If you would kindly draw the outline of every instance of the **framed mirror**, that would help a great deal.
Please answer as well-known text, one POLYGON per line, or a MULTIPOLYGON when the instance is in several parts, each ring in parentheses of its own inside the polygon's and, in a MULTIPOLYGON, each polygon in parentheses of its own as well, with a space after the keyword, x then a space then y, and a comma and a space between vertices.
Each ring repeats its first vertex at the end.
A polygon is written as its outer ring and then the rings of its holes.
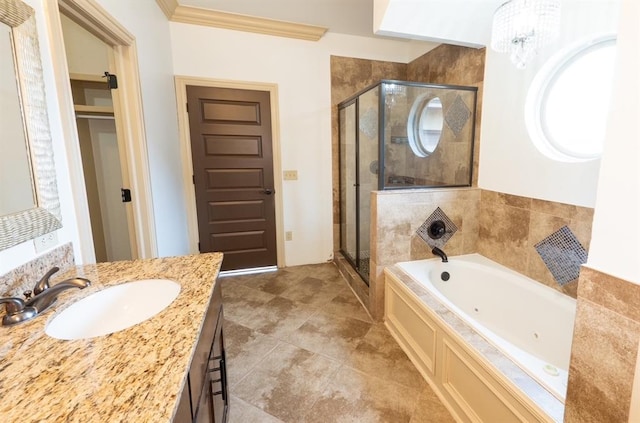
POLYGON ((13 170, 0 174, 0 241, 0 251, 61 228, 61 216, 45 93, 35 17, 35 12, 31 7, 19 0, 0 0, 1 52, 2 72, 1 84, 3 112, 0 118, 2 153, 0 157, 0 168, 13 170), (13 151, 10 157, 5 151, 13 151))

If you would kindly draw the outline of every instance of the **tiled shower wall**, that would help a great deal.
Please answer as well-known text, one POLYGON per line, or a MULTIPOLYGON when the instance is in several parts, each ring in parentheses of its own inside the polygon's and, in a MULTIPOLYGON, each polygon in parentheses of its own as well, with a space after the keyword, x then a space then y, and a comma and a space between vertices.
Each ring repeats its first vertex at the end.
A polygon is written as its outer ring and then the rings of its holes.
POLYGON ((334 221, 334 251, 339 251, 340 247, 339 227, 340 223, 339 200, 339 133, 337 105, 363 89, 383 79, 405 80, 428 83, 473 86, 478 87, 476 110, 476 117, 473 186, 477 186, 477 171, 478 167, 481 106, 484 72, 485 49, 477 49, 443 44, 407 64, 403 63, 387 62, 336 56, 331 56, 330 62, 331 72, 332 136, 333 211, 334 221))
POLYGON ((407 76, 407 65, 403 63, 386 62, 335 56, 331 56, 330 60, 331 76, 332 131, 332 139, 333 217, 334 251, 340 251, 340 216, 339 203, 340 199, 339 182, 339 121, 338 104, 367 87, 383 79, 390 79, 405 80, 407 76))
POLYGON ((411 81, 439 84, 470 86, 478 88, 477 96, 475 128, 472 186, 477 186, 477 182, 480 142, 480 126, 481 122, 485 56, 485 48, 477 49, 443 44, 411 62, 407 66, 407 79, 411 81))

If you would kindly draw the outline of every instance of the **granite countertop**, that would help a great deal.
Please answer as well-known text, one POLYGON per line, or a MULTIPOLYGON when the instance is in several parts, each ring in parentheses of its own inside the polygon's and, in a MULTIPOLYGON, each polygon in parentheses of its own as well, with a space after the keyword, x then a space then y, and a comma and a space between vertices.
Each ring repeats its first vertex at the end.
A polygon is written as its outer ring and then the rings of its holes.
POLYGON ((87 278, 93 283, 88 289, 63 291, 53 308, 31 321, 11 327, 0 327, 0 415, 3 421, 48 423, 53 422, 137 422, 171 422, 178 403, 222 260, 221 252, 189 256, 105 263, 73 267, 52 279, 52 284, 75 275, 87 278), (165 278, 181 283, 181 292, 172 304, 155 316, 133 327, 108 335, 89 339, 68 341, 51 338, 44 333, 46 323, 58 313, 74 302, 106 287, 124 282, 149 278, 165 278))

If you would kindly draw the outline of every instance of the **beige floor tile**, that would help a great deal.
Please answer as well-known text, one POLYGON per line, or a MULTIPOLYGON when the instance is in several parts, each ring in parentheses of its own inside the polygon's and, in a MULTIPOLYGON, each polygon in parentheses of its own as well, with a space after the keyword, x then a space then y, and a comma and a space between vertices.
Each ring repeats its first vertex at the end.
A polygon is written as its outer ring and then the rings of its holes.
POLYGON ((276 347, 278 340, 241 325, 229 320, 225 320, 224 332, 227 363, 227 373, 229 385, 233 386, 261 361, 265 358, 266 355, 276 347))
POLYGON ((232 395, 230 397, 230 405, 227 423, 282 423, 282 421, 272 416, 258 408, 232 395))
POLYGON ((239 383, 231 391, 239 398, 286 422, 298 423, 320 396, 325 386, 339 366, 337 362, 311 352, 286 343, 280 343, 264 360, 239 383))
POLYGON ((275 295, 279 295, 288 289, 296 285, 299 280, 305 277, 306 273, 302 270, 307 266, 300 266, 300 268, 295 267, 280 269, 274 272, 268 272, 257 275, 251 279, 244 279, 240 281, 245 286, 275 295))
POLYGON ((360 320, 344 317, 331 316, 324 313, 316 313, 307 320, 301 327, 290 334, 285 340, 313 352, 325 355, 341 362, 349 357, 357 347, 359 343, 367 333, 371 327, 371 323, 364 322, 360 320))
POLYGON ((324 391, 321 398, 317 400, 303 421, 309 423, 323 423, 327 422, 338 423, 409 423, 419 392, 406 387, 347 368, 343 366, 336 374, 324 391))
POLYGON ((441 402, 431 388, 427 386, 419 395, 413 413, 410 423, 455 423, 455 421, 447 409, 441 402))
POLYGON ((235 320, 236 322, 255 330, 263 334, 270 335, 277 338, 283 338, 297 329, 310 318, 311 315, 317 311, 313 308, 278 296, 268 302, 254 307, 250 315, 245 315, 243 320, 235 320))
POLYGON ((372 319, 350 289, 347 286, 347 288, 334 297, 329 303, 322 307, 322 311, 326 313, 342 317, 349 317, 371 323, 372 319))
POLYGON ((329 423, 349 422, 360 423, 378 422, 393 423, 449 423, 453 421, 446 409, 430 389, 383 325, 372 322, 332 263, 287 268, 263 274, 222 278, 222 287, 225 321, 225 341, 232 399, 229 422, 234 423, 316 422, 329 423))
POLYGON ((404 352, 392 337, 383 324, 375 324, 359 343, 345 364, 367 374, 385 379, 413 389, 420 390, 424 389, 427 385, 424 379, 404 352))
POLYGON ((347 289, 346 284, 338 285, 328 281, 314 277, 308 276, 298 281, 279 295, 283 297, 299 303, 318 307, 322 307, 332 300, 338 295, 347 289))

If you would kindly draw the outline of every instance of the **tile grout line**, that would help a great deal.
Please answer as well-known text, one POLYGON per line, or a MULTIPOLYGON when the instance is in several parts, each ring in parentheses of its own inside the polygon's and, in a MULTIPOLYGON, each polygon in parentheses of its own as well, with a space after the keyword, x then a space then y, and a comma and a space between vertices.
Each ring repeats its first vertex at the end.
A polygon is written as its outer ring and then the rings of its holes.
MULTIPOLYGON (((231 384, 230 389, 239 384, 260 364, 279 346, 282 341, 274 337, 277 341, 276 345, 272 348, 264 355, 262 359, 257 362, 247 370, 247 372, 232 385, 231 384)), ((250 329, 254 332, 258 333, 260 332, 254 331, 256 330, 250 329)), ((235 322, 233 323, 240 325, 239 323, 235 322)), ((265 336, 269 335, 259 334, 265 336)))

